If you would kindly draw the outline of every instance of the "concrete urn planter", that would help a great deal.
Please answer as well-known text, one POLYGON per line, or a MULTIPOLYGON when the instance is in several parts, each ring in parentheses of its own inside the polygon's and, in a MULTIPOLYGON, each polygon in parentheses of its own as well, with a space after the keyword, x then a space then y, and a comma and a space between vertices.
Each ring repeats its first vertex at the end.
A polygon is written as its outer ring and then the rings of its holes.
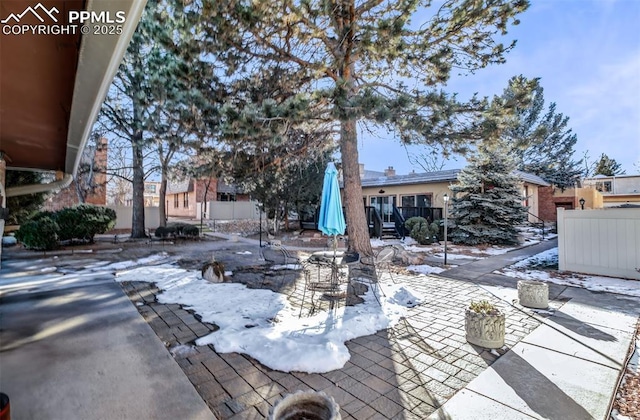
POLYGON ((333 398, 322 392, 312 392, 298 391, 285 397, 274 405, 270 411, 269 420, 294 420, 298 419, 317 420, 341 420, 340 410, 338 405, 333 398))
POLYGON ((548 308, 548 299, 549 293, 548 284, 543 282, 522 280, 517 282, 519 303, 523 306, 531 308, 542 309, 548 308))
POLYGON ((500 348, 504 346, 505 330, 505 316, 503 313, 491 314, 480 313, 467 309, 465 322, 466 332, 466 340, 470 343, 485 348, 500 348))

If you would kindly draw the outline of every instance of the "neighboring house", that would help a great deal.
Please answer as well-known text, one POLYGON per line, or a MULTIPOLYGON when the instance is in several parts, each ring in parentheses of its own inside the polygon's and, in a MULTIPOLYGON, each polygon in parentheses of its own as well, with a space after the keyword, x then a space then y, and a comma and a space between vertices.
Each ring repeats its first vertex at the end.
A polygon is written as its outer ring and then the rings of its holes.
POLYGON ((105 171, 107 164, 107 158, 108 148, 107 139, 102 138, 98 140, 97 145, 87 145, 83 151, 80 158, 78 170, 74 179, 69 186, 60 190, 52 192, 43 204, 43 208, 49 211, 53 211, 83 203, 98 205, 106 205, 107 200, 106 181, 106 176, 105 171))
POLYGON ((160 193, 161 182, 153 181, 144 181, 144 203, 145 207, 159 207, 160 203, 160 198, 159 191, 160 193))
MULTIPOLYGON (((444 206, 443 195, 453 196, 450 187, 457 182, 457 177, 460 169, 449 170, 421 173, 411 173, 407 175, 396 175, 394 168, 389 166, 381 176, 368 177, 364 175, 361 181, 362 185, 363 199, 365 205, 377 208, 385 222, 393 222, 393 206, 397 206, 405 216, 413 214, 406 209, 419 208, 433 208, 433 219, 441 218, 441 210, 444 206)), ((524 205, 529 207, 529 219, 532 223, 537 221, 539 202, 538 189, 550 185, 541 178, 535 175, 519 171, 515 171, 523 182, 521 186, 524 205)))
POLYGON ((622 205, 636 205, 640 206, 640 175, 629 175, 607 176, 599 175, 597 176, 583 179, 583 187, 588 188, 592 188, 601 193, 603 198, 603 208, 614 207, 619 207, 622 205))
POLYGON ((556 221, 558 207, 566 210, 581 209, 585 210, 621 207, 640 207, 640 175, 625 175, 609 177, 600 175, 595 177, 582 179, 582 187, 562 190, 552 186, 540 189, 541 204, 540 217, 547 221, 556 221))
POLYGON ((166 201, 167 217, 199 218, 201 210, 206 218, 210 209, 208 208, 211 201, 249 201, 248 195, 241 193, 236 186, 227 184, 221 180, 213 178, 206 178, 202 179, 187 179, 182 181, 170 182, 167 187, 166 201))

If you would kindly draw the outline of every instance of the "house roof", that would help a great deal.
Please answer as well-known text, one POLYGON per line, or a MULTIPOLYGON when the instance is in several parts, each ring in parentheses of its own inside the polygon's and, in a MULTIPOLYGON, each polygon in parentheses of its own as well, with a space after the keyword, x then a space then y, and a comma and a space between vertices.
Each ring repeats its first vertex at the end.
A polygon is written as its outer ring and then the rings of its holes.
POLYGON ((242 189, 238 187, 238 186, 234 184, 230 184, 226 182, 222 179, 218 179, 217 182, 217 192, 219 193, 234 194, 239 194, 243 193, 242 189))
MULTIPOLYGON (((384 176, 373 178, 366 178, 362 179, 362 187, 377 187, 386 186, 409 185, 445 182, 456 182, 460 169, 447 170, 421 173, 413 173, 406 175, 384 176)), ((532 184, 543 186, 551 185, 536 175, 520 171, 514 171, 522 181, 532 184)))
POLYGON ((551 184, 547 182, 543 179, 537 175, 517 170, 516 173, 520 178, 522 181, 541 186, 550 186, 551 184))
POLYGON ((34 33, 30 31, 16 35, 2 34, 0 53, 0 118, 2 122, 0 129, 0 149, 7 163, 7 169, 26 169, 62 171, 72 175, 76 172, 82 153, 103 100, 134 32, 146 2, 133 0, 108 0, 94 1, 72 0, 51 0, 32 6, 36 2, 16 1, 3 1, 0 7, 0 19, 4 22, 3 29, 20 28, 30 24, 39 29, 51 29, 57 26, 65 28, 64 32, 50 31, 34 33), (119 10, 127 17, 118 35, 94 35, 81 33, 80 26, 67 21, 71 11, 81 11, 102 16, 119 10))
POLYGON ((186 179, 183 180, 170 181, 167 186, 167 195, 171 194, 186 193, 194 191, 194 185, 191 179, 186 179))

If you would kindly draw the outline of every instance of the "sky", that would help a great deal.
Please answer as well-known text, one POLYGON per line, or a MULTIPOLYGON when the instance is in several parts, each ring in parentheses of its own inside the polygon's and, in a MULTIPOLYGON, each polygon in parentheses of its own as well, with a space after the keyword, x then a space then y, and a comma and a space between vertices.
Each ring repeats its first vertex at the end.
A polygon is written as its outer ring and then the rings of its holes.
MULTIPOLYGON (((503 42, 507 44, 512 38, 517 40, 516 48, 506 55, 506 64, 491 66, 468 76, 453 76, 444 90, 451 93, 457 92, 460 99, 467 99, 477 92, 481 96, 501 95, 510 77, 521 74, 528 78, 538 77, 544 90, 545 105, 556 102, 558 112, 570 117, 569 126, 578 137, 575 158, 580 159, 587 150, 591 161, 595 161, 603 152, 620 163, 628 175, 640 173, 640 0, 532 0, 529 9, 519 16, 520 24, 512 27, 503 42)), ((410 164, 406 150, 390 135, 380 134, 376 136, 361 135, 359 143, 360 159, 366 169, 382 171, 392 165, 398 174, 406 174, 412 171, 423 172, 421 168, 410 164)), ((445 169, 462 168, 465 163, 464 159, 446 162, 445 169)))

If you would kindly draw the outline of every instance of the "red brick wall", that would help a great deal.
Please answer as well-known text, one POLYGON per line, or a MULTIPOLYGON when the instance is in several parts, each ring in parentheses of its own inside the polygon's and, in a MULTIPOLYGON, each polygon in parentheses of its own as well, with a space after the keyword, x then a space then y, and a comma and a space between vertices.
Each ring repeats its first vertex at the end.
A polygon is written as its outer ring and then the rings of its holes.
MULTIPOLYGON (((106 174, 103 172, 107 165, 107 158, 108 148, 106 139, 101 138, 98 142, 93 158, 94 162, 94 170, 93 181, 95 188, 87 194, 84 202, 96 205, 106 205, 106 174)), ((45 210, 54 211, 67 207, 71 207, 80 203, 80 198, 77 189, 77 181, 75 180, 66 188, 50 194, 43 206, 45 210)))
POLYGON ((539 187, 538 191, 539 197, 539 217, 546 221, 557 221, 557 208, 562 207, 570 209, 577 207, 576 199, 573 195, 567 196, 554 196, 554 187, 539 187))
POLYGON ((206 201, 212 201, 216 200, 217 192, 217 181, 215 178, 211 178, 207 191, 207 179, 198 179, 195 184, 196 202, 200 203, 204 201, 205 190, 207 192, 206 196, 206 201))

